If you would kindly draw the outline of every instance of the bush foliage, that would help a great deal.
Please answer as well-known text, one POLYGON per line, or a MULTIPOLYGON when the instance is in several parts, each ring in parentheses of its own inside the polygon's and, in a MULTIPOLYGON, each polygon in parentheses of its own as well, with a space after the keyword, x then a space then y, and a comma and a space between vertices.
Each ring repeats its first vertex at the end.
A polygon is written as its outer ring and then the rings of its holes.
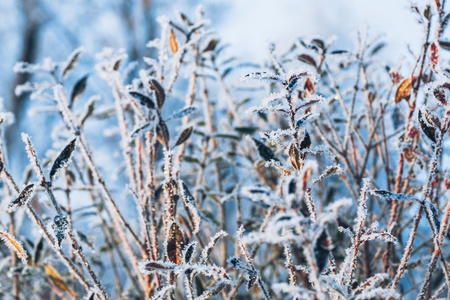
MULTIPOLYGON (((17 63, 16 72, 35 74, 30 81, 16 88, 16 94, 27 93, 39 102, 31 112, 60 116, 52 125, 52 150, 37 154, 32 140, 35 129, 21 135, 31 163, 22 180, 12 177, 5 151, 0 156, 2 200, 0 290, 3 299, 59 298, 66 299, 202 299, 213 298, 240 299, 359 299, 432 298, 445 297, 450 289, 448 228, 450 209, 447 191, 450 187, 444 150, 450 125, 450 72, 440 55, 450 47, 442 37, 449 18, 439 0, 427 6, 413 8, 424 28, 424 42, 410 63, 387 67, 378 56, 385 43, 367 33, 358 33, 354 50, 336 49, 332 40, 297 39, 285 54, 270 44, 267 62, 258 66, 232 58, 199 9, 196 17, 181 14, 176 19, 160 18, 160 37, 149 42, 155 58, 144 57, 138 62, 129 62, 123 52, 105 48, 88 74, 75 79, 84 48, 76 49, 64 63, 47 60, 40 64, 17 63)), ((12 116, 2 112, 2 131, 6 131, 12 116)))

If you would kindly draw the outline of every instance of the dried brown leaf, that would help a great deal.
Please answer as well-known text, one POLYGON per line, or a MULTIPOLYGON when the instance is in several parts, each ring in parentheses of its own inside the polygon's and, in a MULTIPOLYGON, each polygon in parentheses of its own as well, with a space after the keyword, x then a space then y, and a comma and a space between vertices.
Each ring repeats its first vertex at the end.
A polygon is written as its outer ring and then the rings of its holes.
POLYGON ((298 60, 302 61, 303 62, 312 66, 317 69, 317 64, 313 57, 309 56, 311 55, 304 54, 302 54, 298 56, 298 60))
POLYGON ((186 245, 185 236, 183 229, 175 222, 173 222, 170 227, 168 234, 167 243, 167 256, 170 261, 179 265, 183 263, 182 251, 186 245))

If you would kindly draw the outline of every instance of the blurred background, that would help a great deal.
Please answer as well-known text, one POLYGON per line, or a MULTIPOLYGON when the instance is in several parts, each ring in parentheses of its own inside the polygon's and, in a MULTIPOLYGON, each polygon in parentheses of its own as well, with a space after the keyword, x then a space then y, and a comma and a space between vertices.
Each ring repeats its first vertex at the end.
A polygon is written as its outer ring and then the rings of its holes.
MULTIPOLYGON (((86 50, 74 81, 88 72, 92 72, 96 54, 106 47, 125 49, 130 61, 138 60, 142 63, 142 56, 153 56, 146 43, 158 35, 159 27, 156 18, 162 14, 176 20, 180 11, 192 17, 198 5, 204 6, 205 17, 211 19, 211 28, 215 29, 223 42, 230 44, 229 52, 243 60, 258 63, 267 58, 267 42, 276 42, 279 51, 287 51, 297 37, 319 37, 326 40, 334 36, 336 48, 351 49, 356 30, 368 31, 371 36, 382 34, 387 46, 383 50, 381 57, 394 66, 406 56, 408 44, 413 51, 418 52, 422 38, 422 25, 418 24, 416 15, 410 11, 409 1, 371 0, 342 0, 338 1, 322 0, 311 1, 303 0, 284 0, 280 1, 260 0, 213 0, 207 1, 189 0, 168 1, 155 0, 1 0, 0 5, 0 95, 7 109, 15 114, 16 120, 6 133, 10 162, 19 166, 27 163, 20 138, 20 132, 25 131, 38 137, 35 143, 38 150, 46 150, 47 127, 52 120, 48 116, 28 118, 25 108, 30 105, 27 96, 15 96, 14 87, 29 80, 28 74, 15 74, 12 69, 17 61, 40 63, 48 56, 54 61, 64 61, 71 52, 82 45, 86 50), (31 130, 38 131, 34 135, 31 130)), ((102 88, 91 84, 87 88, 102 88)))

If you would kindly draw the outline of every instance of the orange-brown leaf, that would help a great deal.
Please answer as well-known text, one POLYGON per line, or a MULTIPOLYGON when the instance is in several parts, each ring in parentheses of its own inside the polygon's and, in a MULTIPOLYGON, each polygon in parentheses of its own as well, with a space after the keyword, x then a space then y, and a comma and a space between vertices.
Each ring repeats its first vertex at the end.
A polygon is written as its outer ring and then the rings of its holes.
POLYGON ((0 239, 1 239, 6 243, 8 247, 14 250, 19 258, 21 259, 24 264, 26 264, 27 260, 27 254, 22 245, 21 242, 17 241, 14 237, 6 232, 1 232, 0 230, 0 239))
POLYGON ((44 267, 47 274, 52 284, 59 290, 67 293, 71 295, 72 295, 72 292, 69 286, 63 279, 59 273, 50 265, 48 264, 44 264, 44 267))
POLYGON ((399 103, 400 101, 404 99, 409 100, 410 94, 413 87, 413 85, 411 79, 412 78, 407 78, 403 80, 398 87, 395 96, 395 104, 399 103))
POLYGON ((170 45, 171 49, 174 54, 178 52, 179 46, 178 42, 173 30, 171 30, 170 35, 170 45))

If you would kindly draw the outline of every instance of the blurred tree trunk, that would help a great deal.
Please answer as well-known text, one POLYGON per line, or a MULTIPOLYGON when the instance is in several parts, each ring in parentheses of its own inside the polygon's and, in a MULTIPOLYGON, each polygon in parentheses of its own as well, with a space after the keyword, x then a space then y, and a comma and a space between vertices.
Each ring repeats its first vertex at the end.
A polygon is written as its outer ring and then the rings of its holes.
MULTIPOLYGON (((38 0, 22 0, 20 4, 24 21, 24 30, 22 36, 22 49, 18 61, 34 63, 36 59, 39 33, 43 23, 42 12, 39 6, 40 4, 38 0)), ((15 90, 16 86, 23 84, 30 79, 30 74, 26 73, 17 73, 13 84, 9 106, 9 110, 15 115, 15 123, 9 127, 6 133, 6 144, 10 159, 15 162, 21 164, 23 163, 22 159, 18 160, 12 156, 21 155, 14 150, 21 148, 21 140, 20 136, 21 130, 21 124, 26 115, 24 111, 28 97, 27 93, 19 96, 15 95, 15 90)))

